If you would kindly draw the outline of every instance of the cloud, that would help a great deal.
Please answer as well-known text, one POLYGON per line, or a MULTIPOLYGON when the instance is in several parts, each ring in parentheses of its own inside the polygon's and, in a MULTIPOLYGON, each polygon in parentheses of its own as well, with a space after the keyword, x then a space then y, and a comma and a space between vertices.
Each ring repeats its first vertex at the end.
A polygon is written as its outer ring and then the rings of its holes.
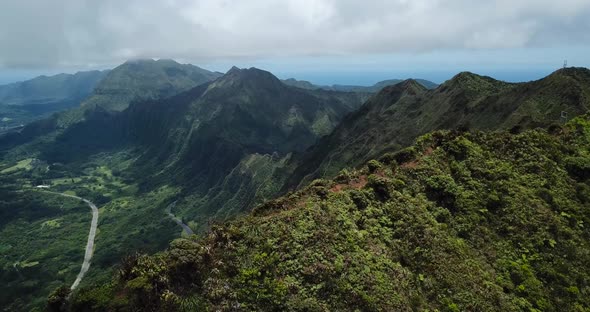
POLYGON ((144 57, 163 57, 198 61, 216 59, 251 58, 327 55, 350 55, 380 53, 418 53, 454 49, 502 49, 590 44, 590 0, 494 0, 484 1, 462 0, 286 0, 126 0, 61 0, 57 1, 35 0, 5 0, 0 3, 0 67, 26 67, 73 66, 117 63, 126 59, 144 57))

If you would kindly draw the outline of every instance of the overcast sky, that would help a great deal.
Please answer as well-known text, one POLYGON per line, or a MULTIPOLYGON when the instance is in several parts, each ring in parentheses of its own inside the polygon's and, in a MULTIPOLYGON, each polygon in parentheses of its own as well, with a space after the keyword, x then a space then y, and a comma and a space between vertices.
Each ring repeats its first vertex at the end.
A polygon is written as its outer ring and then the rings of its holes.
POLYGON ((0 82, 24 78, 42 72, 49 73, 111 67, 133 58, 171 58, 224 72, 231 65, 264 67, 282 76, 295 76, 320 82, 359 83, 388 78, 421 75, 434 80, 443 80, 453 73, 464 69, 492 74, 507 80, 531 79, 557 68, 566 58, 573 65, 590 67, 590 0, 362 0, 125 0, 0 0, 0 82))

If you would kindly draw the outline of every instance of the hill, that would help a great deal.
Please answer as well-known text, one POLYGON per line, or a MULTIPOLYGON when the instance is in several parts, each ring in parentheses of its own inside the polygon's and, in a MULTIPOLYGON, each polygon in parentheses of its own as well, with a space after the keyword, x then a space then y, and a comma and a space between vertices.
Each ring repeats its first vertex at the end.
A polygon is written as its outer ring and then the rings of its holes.
POLYGON ((334 176, 341 168, 357 166, 385 152, 397 151, 407 146, 420 135, 439 129, 470 128, 484 130, 506 129, 516 131, 563 122, 561 112, 566 112, 569 118, 587 112, 590 105, 590 70, 583 68, 568 68, 559 70, 545 78, 534 82, 512 84, 495 80, 491 78, 470 73, 460 73, 434 90, 427 90, 414 80, 408 80, 403 83, 385 88, 366 103, 356 112, 350 115, 329 135, 297 159, 296 169, 288 184, 291 187, 320 176, 334 176))
MULTIPOLYGON (((386 154, 354 171, 343 171, 333 180, 317 180, 304 189, 260 206, 249 216, 213 227, 205 236, 175 240, 167 251, 152 256, 136 255, 125 258, 114 282, 81 290, 68 305, 71 310, 129 311, 142 310, 242 310, 246 311, 339 310, 403 311, 422 310, 455 311, 470 310, 493 311, 581 311, 590 308, 590 233, 585 225, 590 221, 590 115, 574 119, 566 125, 514 134, 505 131, 485 132, 437 131, 421 137, 411 148, 396 154, 386 154)), ((64 300, 57 293, 49 299, 55 307, 64 300)))

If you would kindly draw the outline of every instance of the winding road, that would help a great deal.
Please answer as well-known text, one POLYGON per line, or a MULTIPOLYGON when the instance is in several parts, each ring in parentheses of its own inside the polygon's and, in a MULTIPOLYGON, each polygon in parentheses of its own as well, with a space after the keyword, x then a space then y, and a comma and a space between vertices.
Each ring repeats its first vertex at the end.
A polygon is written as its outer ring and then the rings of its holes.
POLYGON ((69 289, 73 290, 76 289, 80 283, 90 267, 91 259, 93 255, 94 243, 98 222, 98 218, 99 214, 98 209, 95 204, 86 199, 76 196, 67 194, 48 191, 44 191, 44 192, 58 195, 62 196, 76 199, 84 201, 90 207, 92 211, 92 219, 86 247, 84 259, 82 264, 81 269, 76 279, 69 289))
POLYGON ((171 217, 173 221, 183 228, 184 232, 188 234, 188 235, 192 235, 194 233, 190 228, 190 227, 182 222, 182 220, 175 216, 171 211, 174 206, 175 208, 176 202, 175 200, 174 202, 169 205, 166 209, 166 213, 171 217))

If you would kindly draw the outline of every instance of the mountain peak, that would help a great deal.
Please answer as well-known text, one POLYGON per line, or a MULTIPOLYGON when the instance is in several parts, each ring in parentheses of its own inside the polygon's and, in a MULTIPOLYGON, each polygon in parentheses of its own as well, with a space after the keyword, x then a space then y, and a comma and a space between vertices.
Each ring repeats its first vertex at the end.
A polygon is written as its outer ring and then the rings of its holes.
POLYGON ((582 79, 586 80, 590 79, 590 69, 583 67, 568 67, 566 68, 562 68, 557 70, 552 73, 547 77, 545 78, 552 78, 563 77, 565 76, 577 79, 582 79))
POLYGON ((235 66, 233 66, 225 75, 220 78, 218 85, 236 84, 239 83, 243 85, 272 85, 279 84, 280 86, 284 86, 279 79, 269 72, 264 70, 259 69, 254 67, 241 69, 235 66))
POLYGON ((456 80, 475 79, 479 79, 492 78, 490 77, 484 76, 467 71, 463 71, 455 75, 451 80, 456 80))
POLYGON ((488 76, 484 76, 465 71, 466 72, 461 72, 445 82, 441 86, 438 90, 444 92, 450 90, 457 90, 473 92, 477 93, 481 95, 488 94, 491 92, 496 92, 513 84, 497 80, 488 76))
POLYGON ((382 93, 390 94, 394 93, 398 93, 402 94, 404 93, 414 95, 421 93, 427 90, 424 86, 414 79, 406 79, 396 84, 388 86, 382 89, 382 93))
POLYGON ((230 70, 226 73, 227 75, 231 74, 238 73, 242 70, 241 69, 235 66, 232 66, 230 70))

